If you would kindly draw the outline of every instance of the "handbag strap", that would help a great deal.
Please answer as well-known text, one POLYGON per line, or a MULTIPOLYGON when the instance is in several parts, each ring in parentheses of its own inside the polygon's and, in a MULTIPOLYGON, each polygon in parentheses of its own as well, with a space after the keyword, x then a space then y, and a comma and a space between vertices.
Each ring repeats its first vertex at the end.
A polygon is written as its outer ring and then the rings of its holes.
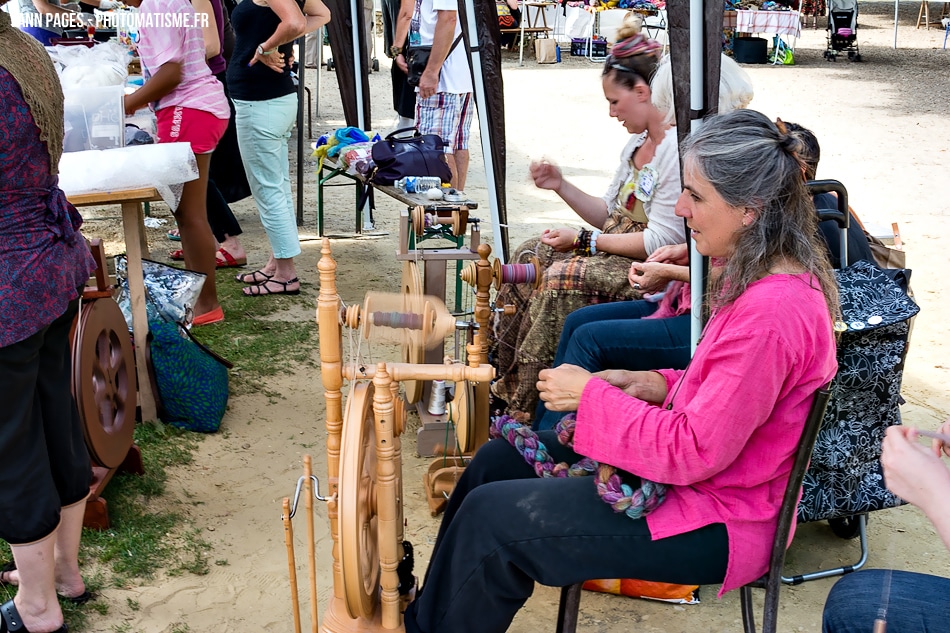
POLYGON ((206 346, 194 337, 189 329, 177 324, 180 330, 184 331, 191 341, 196 344, 199 348, 205 352, 228 369, 232 369, 234 364, 224 358, 206 346))

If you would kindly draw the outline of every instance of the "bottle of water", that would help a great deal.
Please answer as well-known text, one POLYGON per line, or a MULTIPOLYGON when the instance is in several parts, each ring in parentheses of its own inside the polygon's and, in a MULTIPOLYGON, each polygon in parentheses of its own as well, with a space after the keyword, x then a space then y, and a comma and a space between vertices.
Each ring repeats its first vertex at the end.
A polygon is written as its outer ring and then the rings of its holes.
POLYGON ((440 188, 442 184, 441 179, 435 176, 409 176, 398 179, 394 184, 396 188, 409 193, 421 193, 433 188, 440 188))
POLYGON ((556 59, 556 63, 560 63, 561 61, 561 51, 558 43, 556 43, 555 49, 556 59))

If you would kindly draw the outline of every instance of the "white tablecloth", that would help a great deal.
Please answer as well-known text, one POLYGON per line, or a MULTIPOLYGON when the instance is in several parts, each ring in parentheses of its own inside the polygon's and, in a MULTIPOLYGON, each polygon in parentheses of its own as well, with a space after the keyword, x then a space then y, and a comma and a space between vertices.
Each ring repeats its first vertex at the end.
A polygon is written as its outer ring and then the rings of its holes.
POLYGON ((801 24, 800 13, 796 11, 762 11, 741 10, 737 11, 725 11, 724 16, 724 27, 740 33, 762 33, 788 35, 799 37, 801 24))

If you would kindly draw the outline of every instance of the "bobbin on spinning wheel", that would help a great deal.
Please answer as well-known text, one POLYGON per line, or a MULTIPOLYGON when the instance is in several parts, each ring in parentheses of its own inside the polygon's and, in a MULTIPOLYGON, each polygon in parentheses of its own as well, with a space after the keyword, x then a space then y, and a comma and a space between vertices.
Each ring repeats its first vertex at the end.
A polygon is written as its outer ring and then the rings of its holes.
POLYGON ((467 206, 451 209, 428 211, 422 206, 415 206, 411 212, 411 220, 414 234, 418 237, 423 237, 427 226, 433 224, 443 224, 451 226, 452 234, 457 237, 463 235, 468 221, 469 210, 467 206))
POLYGON ((373 407, 374 385, 368 382, 357 382, 347 400, 343 423, 342 449, 340 453, 339 510, 339 523, 340 560, 343 572, 346 607, 350 617, 371 619, 375 612, 380 574, 378 549, 375 427, 373 407))
POLYGON ((117 468, 125 459, 133 442, 136 405, 136 379, 133 350, 126 322, 117 304, 109 298, 84 302, 75 323, 72 341, 72 389, 79 410, 88 451, 95 464, 107 468, 117 468))
POLYGON ((372 339, 378 342, 405 345, 413 343, 426 349, 430 349, 442 342, 447 335, 452 332, 455 326, 455 319, 447 310, 441 300, 434 296, 375 292, 368 292, 365 297, 363 305, 348 306, 343 315, 344 321, 348 328, 361 330, 364 340, 372 339))
POLYGON ((455 435, 459 450, 463 453, 468 453, 474 449, 475 439, 474 431, 475 427, 474 414, 474 389, 472 384, 466 381, 456 383, 455 388, 456 392, 452 401, 447 404, 447 414, 454 427, 455 435))
MULTIPOLYGON (((418 265, 415 261, 405 261, 403 265, 402 282, 402 293, 408 297, 408 304, 418 304, 423 294, 422 282, 418 265)), ((425 348, 410 338, 402 347, 402 358, 403 362, 418 364, 425 362, 425 348)), ((423 394, 424 382, 420 380, 407 380, 402 383, 405 389, 406 402, 413 404, 421 400, 423 394)))

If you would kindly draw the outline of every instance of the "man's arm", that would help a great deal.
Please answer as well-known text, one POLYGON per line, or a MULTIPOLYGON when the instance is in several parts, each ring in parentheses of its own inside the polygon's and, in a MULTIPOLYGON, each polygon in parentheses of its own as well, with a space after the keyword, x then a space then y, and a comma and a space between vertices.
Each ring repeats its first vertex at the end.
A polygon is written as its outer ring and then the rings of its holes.
POLYGON ((437 15, 437 22, 431 51, 426 68, 421 77, 418 88, 420 98, 427 98, 433 95, 438 91, 439 77, 444 63, 454 40, 457 21, 457 11, 451 10, 438 10, 437 15))

